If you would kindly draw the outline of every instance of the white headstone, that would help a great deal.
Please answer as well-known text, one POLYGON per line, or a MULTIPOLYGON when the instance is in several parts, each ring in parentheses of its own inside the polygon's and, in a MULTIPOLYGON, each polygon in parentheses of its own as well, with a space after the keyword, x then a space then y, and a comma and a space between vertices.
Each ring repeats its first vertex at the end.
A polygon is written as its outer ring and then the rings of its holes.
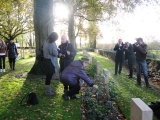
POLYGON ((101 62, 97 61, 97 75, 101 74, 100 73, 100 63, 101 62))
POLYGON ((152 120, 153 116, 153 112, 151 108, 147 105, 139 98, 132 98, 131 101, 131 111, 130 120, 152 120))
POLYGON ((104 82, 106 84, 108 84, 109 80, 109 70, 105 68, 103 70, 104 77, 105 75, 104 82))

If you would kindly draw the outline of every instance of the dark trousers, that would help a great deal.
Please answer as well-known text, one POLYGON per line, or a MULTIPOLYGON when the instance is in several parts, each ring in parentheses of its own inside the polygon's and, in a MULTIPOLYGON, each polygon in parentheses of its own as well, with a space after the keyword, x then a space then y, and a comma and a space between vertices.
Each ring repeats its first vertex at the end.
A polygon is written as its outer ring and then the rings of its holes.
POLYGON ((5 55, 1 55, 0 58, 0 69, 3 69, 1 68, 5 69, 5 55))
POLYGON ((51 81, 51 80, 53 73, 48 73, 47 72, 46 77, 45 85, 50 85, 51 81))
POLYGON ((50 85, 52 77, 52 76, 55 72, 55 68, 51 61, 51 59, 48 59, 44 58, 41 64, 42 64, 42 70, 46 76, 45 85, 50 85))
POLYGON ((70 97, 76 94, 79 94, 80 86, 78 81, 77 84, 73 85, 70 85, 70 88, 68 92, 66 92, 67 96, 71 96, 70 97))
POLYGON ((15 67, 15 59, 17 58, 9 58, 10 69, 13 69, 14 71, 15 67))
POLYGON ((133 64, 128 64, 129 70, 129 76, 133 77, 133 64))
POLYGON ((120 75, 122 68, 122 62, 115 62, 115 73, 117 76, 117 71, 120 75), (119 68, 119 69, 118 70, 118 68, 119 68))
MULTIPOLYGON (((73 60, 70 59, 60 58, 60 70, 61 74, 62 72, 73 60)), ((70 89, 70 86, 62 84, 64 85, 64 90, 66 90, 70 89)))

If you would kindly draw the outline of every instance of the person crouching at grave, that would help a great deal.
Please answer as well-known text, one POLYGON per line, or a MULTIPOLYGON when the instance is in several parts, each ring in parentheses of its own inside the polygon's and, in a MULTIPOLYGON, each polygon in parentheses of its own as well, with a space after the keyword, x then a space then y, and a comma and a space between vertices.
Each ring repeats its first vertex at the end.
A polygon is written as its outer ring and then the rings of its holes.
POLYGON ((71 100, 72 99, 79 99, 76 96, 76 94, 79 94, 80 86, 79 82, 80 78, 84 80, 90 87, 94 87, 94 88, 98 89, 98 86, 96 85, 94 85, 93 81, 88 77, 84 69, 88 64, 89 60, 89 59, 84 57, 79 60, 74 61, 64 69, 60 76, 60 79, 61 83, 66 84, 64 85, 69 85, 70 87, 69 91, 68 91, 62 95, 63 99, 67 101, 69 100, 69 96, 71 100))

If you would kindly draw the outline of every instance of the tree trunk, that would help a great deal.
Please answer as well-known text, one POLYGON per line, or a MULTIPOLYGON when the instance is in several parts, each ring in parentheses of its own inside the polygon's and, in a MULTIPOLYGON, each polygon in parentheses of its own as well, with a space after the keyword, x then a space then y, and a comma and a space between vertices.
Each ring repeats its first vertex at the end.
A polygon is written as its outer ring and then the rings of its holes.
POLYGON ((73 10, 72 10, 69 15, 69 19, 68 30, 68 35, 70 42, 71 43, 72 43, 75 48, 75 36, 74 23, 74 14, 73 10))
POLYGON ((96 36, 95 36, 93 45, 93 49, 96 49, 96 36))
MULTIPOLYGON (((35 33, 36 49, 36 54, 37 54, 39 49, 42 45, 44 41, 45 40, 46 40, 53 30, 53 25, 54 21, 53 16, 53 0, 34 0, 34 29, 35 33)), ((35 59, 35 63, 32 68, 30 72, 32 74, 42 74, 40 67, 40 62, 36 60, 35 59)))

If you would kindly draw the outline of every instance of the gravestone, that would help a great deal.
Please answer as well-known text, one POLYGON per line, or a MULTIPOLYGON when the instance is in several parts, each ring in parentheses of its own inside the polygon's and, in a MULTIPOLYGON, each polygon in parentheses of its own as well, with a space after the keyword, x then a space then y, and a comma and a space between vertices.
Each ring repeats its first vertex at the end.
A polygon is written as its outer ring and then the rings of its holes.
POLYGON ((96 65, 97 71, 97 75, 101 74, 100 73, 100 62, 98 60, 96 65))
POLYGON ((109 80, 109 70, 105 68, 103 70, 103 74, 105 75, 104 82, 106 84, 108 84, 109 80))
POLYGON ((131 111, 130 120, 152 120, 153 115, 153 111, 149 108, 149 106, 144 103, 140 98, 132 98, 131 101, 131 111))
POLYGON ((92 56, 92 64, 94 64, 95 60, 94 56, 93 58, 92 56))
POLYGON ((103 70, 104 77, 104 81, 103 79, 104 83, 105 84, 107 85, 105 86, 107 94, 109 94, 109 89, 108 85, 109 81, 109 70, 105 68, 103 70))

